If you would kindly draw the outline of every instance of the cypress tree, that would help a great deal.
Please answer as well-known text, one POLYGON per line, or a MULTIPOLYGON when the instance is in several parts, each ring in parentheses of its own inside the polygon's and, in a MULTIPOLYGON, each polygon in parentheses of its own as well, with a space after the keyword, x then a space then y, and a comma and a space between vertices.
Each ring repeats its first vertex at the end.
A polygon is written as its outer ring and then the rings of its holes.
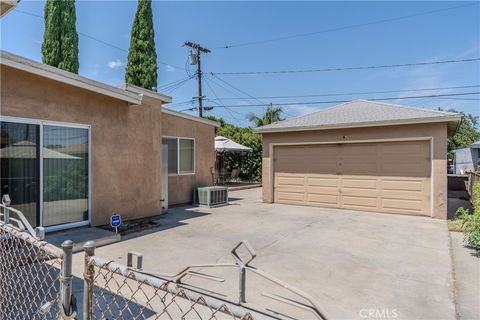
POLYGON ((138 7, 132 27, 130 45, 125 77, 126 83, 139 86, 150 90, 157 87, 157 57, 155 47, 154 35, 153 16, 151 5, 151 0, 138 0, 138 7))
POLYGON ((75 0, 47 0, 45 6, 45 27, 44 38, 42 46, 42 59, 44 63, 51 65, 70 72, 77 73, 79 68, 78 55, 78 35, 76 31, 76 23, 75 0))
POLYGON ((61 29, 61 40, 60 47, 61 59, 58 68, 75 73, 78 73, 79 66, 78 55, 78 35, 76 29, 76 19, 75 0, 62 0, 63 5, 61 19, 62 26, 61 29))
POLYGON ((61 1, 47 0, 45 4, 44 11, 45 31, 44 31, 42 47, 42 59, 43 63, 53 66, 57 67, 60 61, 60 54, 61 22, 60 24, 61 16, 62 5, 61 1))

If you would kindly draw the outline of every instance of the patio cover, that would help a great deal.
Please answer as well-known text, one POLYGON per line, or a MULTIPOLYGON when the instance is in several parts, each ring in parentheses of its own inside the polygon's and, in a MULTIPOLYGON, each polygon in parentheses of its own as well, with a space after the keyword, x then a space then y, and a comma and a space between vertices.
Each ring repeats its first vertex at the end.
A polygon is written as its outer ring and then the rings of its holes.
POLYGON ((245 146, 235 142, 235 141, 229 139, 222 136, 219 136, 215 137, 215 150, 219 152, 250 152, 253 150, 250 148, 245 146))

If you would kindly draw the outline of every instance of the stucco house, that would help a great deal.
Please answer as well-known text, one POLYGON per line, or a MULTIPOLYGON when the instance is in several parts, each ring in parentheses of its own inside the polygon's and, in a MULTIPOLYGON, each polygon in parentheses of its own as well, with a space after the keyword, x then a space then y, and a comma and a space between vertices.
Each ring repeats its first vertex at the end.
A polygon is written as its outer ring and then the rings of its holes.
POLYGON ((361 100, 356 100, 300 117, 293 118, 254 129, 263 135, 263 202, 280 203, 371 211, 375 212, 420 215, 443 219, 447 218, 447 137, 455 133, 462 118, 460 114, 361 100))
POLYGON ((453 150, 454 159, 453 160, 454 169, 453 170, 455 174, 464 174, 468 171, 478 170, 478 163, 480 159, 480 141, 477 141, 467 148, 453 150))
POLYGON ((1 131, 1 194, 10 194, 12 205, 24 213, 33 226, 44 226, 47 231, 89 225, 93 226, 107 224, 112 213, 120 213, 124 219, 133 219, 159 215, 166 206, 191 202, 193 187, 212 185, 211 169, 215 161, 214 140, 217 123, 177 112, 164 108, 164 104, 171 102, 171 97, 155 92, 128 85, 120 89, 2 51, 1 56, 1 107, 0 111, 1 131))

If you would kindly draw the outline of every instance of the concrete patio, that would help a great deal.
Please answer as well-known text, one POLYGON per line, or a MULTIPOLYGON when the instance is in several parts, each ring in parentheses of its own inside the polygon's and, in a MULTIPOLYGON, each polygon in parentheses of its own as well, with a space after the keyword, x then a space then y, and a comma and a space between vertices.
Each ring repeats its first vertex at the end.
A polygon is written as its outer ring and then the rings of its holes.
MULTIPOLYGON (((124 237, 121 242, 98 248, 95 254, 125 264, 128 251, 141 251, 144 256, 144 271, 165 274, 175 273, 189 265, 233 261, 229 251, 241 240, 248 240, 258 253, 253 265, 312 295, 332 319, 361 319, 373 314, 381 314, 398 319, 456 319, 449 239, 446 221, 420 217, 261 203, 260 188, 230 192, 231 205, 218 208, 181 207, 172 209, 158 221, 162 227, 124 237)), ((274 310, 291 311, 260 295, 265 291, 283 294, 284 292, 255 277, 249 277, 247 285, 247 301, 269 307, 274 310)), ((235 272, 202 270, 226 279, 225 283, 220 284, 205 280, 191 279, 192 283, 222 293, 233 300, 237 299, 238 278, 235 272)), ((75 275, 81 275, 83 254, 74 254, 75 275)))

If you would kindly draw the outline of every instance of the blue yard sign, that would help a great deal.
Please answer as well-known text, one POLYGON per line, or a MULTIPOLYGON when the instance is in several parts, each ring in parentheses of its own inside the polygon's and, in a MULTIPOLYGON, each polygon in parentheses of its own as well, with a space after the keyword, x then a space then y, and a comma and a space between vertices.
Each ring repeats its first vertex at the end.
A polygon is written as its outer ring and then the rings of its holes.
POLYGON ((115 228, 116 229, 120 226, 122 222, 121 217, 119 214, 113 214, 110 219, 110 223, 111 227, 115 228))

